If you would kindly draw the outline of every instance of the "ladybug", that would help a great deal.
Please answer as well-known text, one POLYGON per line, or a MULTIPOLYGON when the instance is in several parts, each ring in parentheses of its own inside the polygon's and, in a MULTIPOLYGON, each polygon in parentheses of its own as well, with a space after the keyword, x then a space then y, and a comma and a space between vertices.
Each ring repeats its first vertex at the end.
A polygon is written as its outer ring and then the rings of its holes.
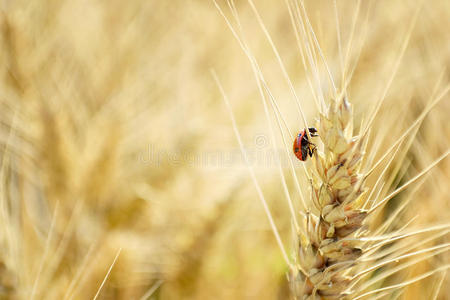
MULTIPOLYGON (((294 153, 298 159, 302 161, 306 161, 308 157, 308 155, 312 157, 314 152, 316 149, 316 145, 310 142, 307 134, 306 133, 306 127, 305 129, 301 131, 295 139, 294 141, 293 148, 294 153)), ((317 132, 317 128, 312 127, 308 129, 311 137, 313 137, 318 136, 317 132)))

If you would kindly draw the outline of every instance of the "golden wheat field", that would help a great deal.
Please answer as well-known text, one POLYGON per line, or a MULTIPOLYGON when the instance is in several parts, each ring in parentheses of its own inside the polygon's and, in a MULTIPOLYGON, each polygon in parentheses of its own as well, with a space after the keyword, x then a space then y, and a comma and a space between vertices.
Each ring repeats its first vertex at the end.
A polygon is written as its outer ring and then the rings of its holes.
POLYGON ((450 120, 450 2, 446 0, 415 1, 363 0, 234 0, 30 1, 2 1, 0 19, 0 299, 416 299, 450 299, 450 120), (317 135, 309 129, 297 138, 305 127, 317 128, 317 135))

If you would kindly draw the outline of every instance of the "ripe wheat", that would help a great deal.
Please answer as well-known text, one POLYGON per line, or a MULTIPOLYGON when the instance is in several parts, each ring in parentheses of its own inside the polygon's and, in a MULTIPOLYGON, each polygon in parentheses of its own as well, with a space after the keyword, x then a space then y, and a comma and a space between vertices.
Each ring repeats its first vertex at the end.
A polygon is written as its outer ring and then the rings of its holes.
POLYGON ((351 106, 344 96, 338 100, 332 100, 327 113, 320 115, 319 126, 319 134, 324 145, 323 153, 315 152, 311 184, 312 188, 312 203, 318 214, 308 213, 304 223, 305 232, 299 232, 297 267, 291 274, 291 283, 294 294, 298 296, 305 295, 313 297, 318 295, 331 299, 339 298, 344 294, 349 285, 350 277, 346 275, 351 269, 362 252, 360 241, 347 239, 360 228, 367 214, 362 208, 367 191, 362 184, 363 178, 360 173, 361 159, 363 155, 363 144, 360 137, 352 137, 353 125, 351 106))

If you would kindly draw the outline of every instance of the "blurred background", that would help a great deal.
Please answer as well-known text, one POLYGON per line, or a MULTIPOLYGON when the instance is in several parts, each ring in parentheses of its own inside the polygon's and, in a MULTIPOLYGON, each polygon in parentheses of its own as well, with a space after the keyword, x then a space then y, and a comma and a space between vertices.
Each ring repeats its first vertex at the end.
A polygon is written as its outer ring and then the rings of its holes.
MULTIPOLYGON (((216 72, 230 100, 245 147, 251 155, 251 162, 287 249, 294 252, 290 215, 276 166, 267 157, 284 149, 282 143, 272 143, 264 110, 248 60, 213 2, 204 0, 140 1, 85 1, 18 1, 1 1, 0 27, 0 147, 1 151, 0 194, 0 299, 90 299, 98 295, 98 299, 288 299, 289 295, 285 265, 242 157, 223 99, 211 74, 212 69, 216 72)), ((450 85, 450 2, 445 0, 425 1, 421 8, 406 49, 372 130, 371 143, 379 146, 373 154, 374 162, 413 123, 433 97, 450 85)), ((344 48, 353 40, 346 68, 355 70, 347 91, 354 106, 356 127, 370 112, 387 87, 418 5, 413 1, 362 1, 356 16, 357 1, 338 1, 337 8, 341 42, 344 48)), ((307 81, 319 82, 325 95, 330 95, 325 69, 321 69, 321 80, 305 71, 285 1, 260 0, 256 5, 293 82, 309 123, 318 116, 307 81)), ((304 126, 278 62, 247 1, 235 1, 245 35, 291 131, 296 132, 304 126)), ((450 100, 447 94, 424 121, 405 156, 405 163, 392 173, 394 187, 416 174, 450 147, 450 100)), ((414 193, 414 200, 401 220, 413 220, 417 227, 448 221, 450 217, 450 163, 449 159, 443 161, 414 193)), ((341 78, 335 9, 332 1, 305 1, 306 10, 337 85, 341 86, 341 78)), ((408 287, 400 299, 429 299, 432 289, 443 275, 439 274, 408 287)), ((446 260, 426 261, 404 277, 450 262, 446 260)), ((445 279, 438 299, 449 299, 449 275, 445 279)), ((289 190, 295 191, 294 180, 285 166, 289 190)), ((226 2, 218 1, 227 16, 232 18, 226 2)), ((301 178, 304 195, 308 195, 307 182, 301 178)), ((296 160, 295 165, 301 175, 302 165, 296 160)))

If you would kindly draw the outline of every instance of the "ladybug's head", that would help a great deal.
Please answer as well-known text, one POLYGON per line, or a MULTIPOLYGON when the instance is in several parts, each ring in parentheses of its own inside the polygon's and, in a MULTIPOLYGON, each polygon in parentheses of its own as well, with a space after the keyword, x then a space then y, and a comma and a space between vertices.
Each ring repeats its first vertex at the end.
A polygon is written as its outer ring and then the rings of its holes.
POLYGON ((315 137, 318 136, 317 131, 317 129, 313 127, 312 127, 308 128, 308 129, 311 137, 315 137))

